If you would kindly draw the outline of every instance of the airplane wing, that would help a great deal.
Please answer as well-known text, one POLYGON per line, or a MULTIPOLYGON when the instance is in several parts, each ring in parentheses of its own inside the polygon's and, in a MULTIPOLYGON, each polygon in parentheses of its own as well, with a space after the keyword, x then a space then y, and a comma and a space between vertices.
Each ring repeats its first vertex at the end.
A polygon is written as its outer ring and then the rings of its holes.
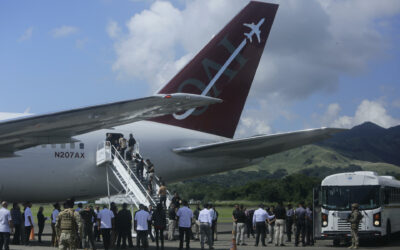
POLYGON ((345 129, 327 128, 321 128, 319 129, 313 129, 293 132, 269 135, 263 135, 240 139, 235 139, 227 141, 208 144, 192 147, 185 147, 172 149, 176 153, 184 156, 197 157, 204 157, 227 156, 239 158, 253 159, 263 157, 291 149, 297 147, 326 139, 339 132, 345 131, 345 129))
POLYGON ((13 157, 15 151, 42 144, 63 143, 74 142, 73 136, 100 129, 109 128, 116 126, 187 110, 192 108, 199 107, 221 102, 220 99, 204 96, 189 94, 178 93, 169 95, 156 95, 144 98, 137 99, 75 109, 61 112, 32 116, 0 122, 0 157, 13 157))

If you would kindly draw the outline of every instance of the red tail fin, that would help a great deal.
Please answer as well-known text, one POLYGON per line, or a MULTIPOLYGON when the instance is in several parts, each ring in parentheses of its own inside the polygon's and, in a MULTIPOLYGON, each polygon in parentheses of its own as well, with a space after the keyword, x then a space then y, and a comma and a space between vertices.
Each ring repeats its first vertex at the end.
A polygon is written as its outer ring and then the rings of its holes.
POLYGON ((158 92, 162 94, 166 94, 180 92, 206 95, 222 99, 223 103, 188 111, 179 114, 169 115, 154 119, 154 121, 232 138, 235 132, 238 123, 250 88, 263 51, 278 7, 278 5, 258 2, 251 2, 238 13, 175 77, 158 92))

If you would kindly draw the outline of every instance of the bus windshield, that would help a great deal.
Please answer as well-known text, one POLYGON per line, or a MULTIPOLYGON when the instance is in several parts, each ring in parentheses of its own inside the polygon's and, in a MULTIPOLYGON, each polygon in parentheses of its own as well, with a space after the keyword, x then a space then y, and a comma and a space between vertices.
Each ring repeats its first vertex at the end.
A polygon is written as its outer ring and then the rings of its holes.
POLYGON ((338 210, 351 210, 351 203, 359 203, 359 209, 372 209, 376 208, 380 206, 379 191, 379 186, 374 186, 322 186, 322 205, 325 209, 338 210))

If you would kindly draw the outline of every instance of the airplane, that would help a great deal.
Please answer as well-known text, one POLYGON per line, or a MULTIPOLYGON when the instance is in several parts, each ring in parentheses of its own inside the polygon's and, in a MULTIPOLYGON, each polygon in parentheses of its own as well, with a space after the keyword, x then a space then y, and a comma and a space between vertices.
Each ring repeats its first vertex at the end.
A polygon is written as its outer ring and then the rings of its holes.
MULTIPOLYGON (((42 115, 33 115, 26 117, 16 117, 18 113, 9 115, 17 118, 0 122, 0 200, 16 201, 47 202, 60 201, 72 198, 80 200, 107 196, 107 169, 96 164, 96 153, 98 145, 104 144, 107 133, 116 138, 122 135, 126 138, 132 133, 138 143, 142 157, 152 161, 155 166, 156 174, 168 183, 245 167, 262 161, 266 156, 325 139, 342 130, 331 128, 322 128, 234 139, 234 135, 279 5, 253 1, 248 3, 199 53, 153 96, 138 99, 87 107, 42 115), (247 43, 244 34, 248 28, 242 24, 258 22, 259 34, 254 28, 250 35, 256 33, 260 43, 247 43), (185 117, 181 117, 187 110, 193 110, 185 117)), ((110 176, 110 183, 118 187, 118 182, 115 177, 110 176)), ((116 190, 112 189, 110 194, 116 194, 116 190)))
POLYGON ((251 27, 251 31, 249 33, 245 33, 245 35, 252 43, 252 38, 253 34, 256 34, 257 39, 260 44, 260 27, 263 23, 265 20, 264 18, 260 20, 256 26, 254 23, 254 22, 250 24, 246 23, 242 25, 249 27, 250 29, 251 27))

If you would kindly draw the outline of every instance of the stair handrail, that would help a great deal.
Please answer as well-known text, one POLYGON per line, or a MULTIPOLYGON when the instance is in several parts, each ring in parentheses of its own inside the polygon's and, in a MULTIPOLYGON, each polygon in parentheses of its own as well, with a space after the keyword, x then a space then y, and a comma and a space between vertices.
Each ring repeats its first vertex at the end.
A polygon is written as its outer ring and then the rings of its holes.
POLYGON ((147 199, 149 199, 152 204, 152 205, 156 205, 156 202, 152 199, 151 195, 147 192, 147 189, 143 186, 141 182, 133 172, 130 168, 128 163, 125 160, 120 154, 117 149, 116 149, 114 145, 112 145, 113 150, 114 148, 114 153, 115 157, 117 157, 123 164, 123 165, 130 175, 131 176, 133 176, 136 180, 137 182, 135 183, 138 183, 145 193, 147 197, 147 199))
MULTIPOLYGON (((129 195, 128 194, 127 192, 125 195, 126 196, 127 196, 129 200, 131 200, 136 207, 139 208, 139 206, 138 202, 129 195)), ((121 174, 119 174, 119 176, 114 172, 116 171, 117 172, 119 171, 115 169, 115 170, 113 168, 112 172, 113 171, 117 178, 118 180, 119 178, 120 183, 123 184, 122 182, 124 182, 123 178, 121 174)))
MULTIPOLYGON (((157 197, 158 195, 158 191, 161 185, 161 182, 158 176, 154 173, 154 181, 156 192, 157 197)), ((168 190, 167 188, 167 200, 170 201, 166 203, 171 203, 173 195, 172 197, 171 193, 168 190)), ((148 174, 147 170, 149 166, 148 165, 146 160, 145 162, 146 168, 144 168, 144 172, 143 173, 147 175, 148 175, 148 174)), ((139 155, 140 157, 140 154, 139 155)))

